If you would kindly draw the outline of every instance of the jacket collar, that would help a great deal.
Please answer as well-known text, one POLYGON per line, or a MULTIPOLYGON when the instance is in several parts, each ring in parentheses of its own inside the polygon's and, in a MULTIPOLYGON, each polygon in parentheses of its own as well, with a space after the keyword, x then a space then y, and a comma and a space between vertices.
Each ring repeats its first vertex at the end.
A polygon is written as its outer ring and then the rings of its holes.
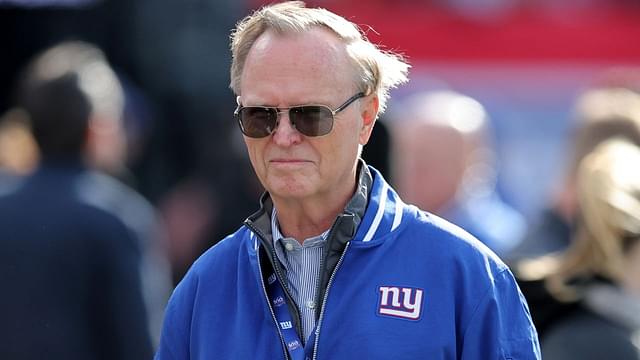
MULTIPOLYGON (((342 249, 348 241, 360 242, 370 242, 398 228, 402 221, 404 203, 376 169, 368 165, 360 158, 359 163, 359 178, 358 187, 342 213, 338 216, 331 229, 327 246, 335 250, 342 249)), ((265 246, 271 247, 273 242, 272 237, 270 216, 273 206, 272 200, 266 191, 262 196, 260 202, 261 206, 258 211, 245 220, 245 224, 256 231, 265 246)))
POLYGON ((379 238, 398 228, 402 221, 404 204, 399 197, 397 193, 393 190, 376 169, 369 167, 372 174, 373 181, 371 186, 367 209, 353 241, 360 242, 369 242, 379 238))

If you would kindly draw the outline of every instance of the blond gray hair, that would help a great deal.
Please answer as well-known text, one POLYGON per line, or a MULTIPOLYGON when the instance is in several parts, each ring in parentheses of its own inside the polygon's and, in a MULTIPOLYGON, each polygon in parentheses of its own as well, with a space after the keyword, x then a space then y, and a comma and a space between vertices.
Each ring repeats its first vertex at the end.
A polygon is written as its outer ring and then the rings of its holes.
POLYGON ((391 89, 408 80, 407 76, 410 65, 406 64, 401 55, 382 50, 370 42, 357 25, 325 9, 319 8, 306 8, 303 1, 290 1, 263 7, 239 22, 231 35, 231 45, 232 59, 230 88, 239 96, 241 76, 248 53, 255 42, 265 31, 271 30, 279 34, 300 33, 307 31, 314 27, 324 27, 330 30, 345 43, 348 55, 356 70, 356 85, 358 89, 367 95, 375 92, 379 99, 379 112, 383 113, 391 89))

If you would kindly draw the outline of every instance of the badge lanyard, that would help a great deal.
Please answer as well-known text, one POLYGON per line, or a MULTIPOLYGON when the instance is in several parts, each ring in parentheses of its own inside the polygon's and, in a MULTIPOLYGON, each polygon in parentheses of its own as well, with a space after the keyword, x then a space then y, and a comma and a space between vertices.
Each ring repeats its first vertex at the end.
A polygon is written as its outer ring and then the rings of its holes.
POLYGON ((313 351, 313 347, 315 340, 315 330, 307 341, 307 346, 303 347, 302 343, 293 325, 292 318, 287 305, 287 301, 282 286, 273 272, 267 279, 267 290, 277 322, 284 339, 286 347, 291 359, 296 360, 306 360, 311 359, 311 355, 313 351))

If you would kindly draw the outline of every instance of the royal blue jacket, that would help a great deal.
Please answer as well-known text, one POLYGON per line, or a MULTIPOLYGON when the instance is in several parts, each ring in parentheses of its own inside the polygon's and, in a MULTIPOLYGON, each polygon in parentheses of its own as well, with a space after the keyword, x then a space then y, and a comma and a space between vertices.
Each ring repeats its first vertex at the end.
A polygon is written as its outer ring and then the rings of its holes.
MULTIPOLYGON (((539 345, 526 302, 509 269, 486 247, 463 230, 435 216, 403 203, 378 172, 370 168, 373 178, 364 215, 344 248, 328 282, 319 311, 317 334, 311 357, 317 359, 540 359, 539 345)), ((264 234, 248 222, 243 227, 210 249, 198 259, 175 290, 167 307, 160 347, 155 359, 287 359, 287 351, 265 290, 265 273, 264 234)))

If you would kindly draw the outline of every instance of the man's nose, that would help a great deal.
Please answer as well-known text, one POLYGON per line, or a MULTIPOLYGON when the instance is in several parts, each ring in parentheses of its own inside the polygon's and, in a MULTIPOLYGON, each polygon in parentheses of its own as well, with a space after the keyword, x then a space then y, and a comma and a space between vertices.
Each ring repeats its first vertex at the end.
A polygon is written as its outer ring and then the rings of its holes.
POLYGON ((284 111, 279 113, 279 120, 276 128, 273 134, 273 140, 277 145, 282 146, 290 146, 299 143, 302 139, 303 135, 298 131, 295 128, 291 122, 289 116, 288 111, 284 111))

